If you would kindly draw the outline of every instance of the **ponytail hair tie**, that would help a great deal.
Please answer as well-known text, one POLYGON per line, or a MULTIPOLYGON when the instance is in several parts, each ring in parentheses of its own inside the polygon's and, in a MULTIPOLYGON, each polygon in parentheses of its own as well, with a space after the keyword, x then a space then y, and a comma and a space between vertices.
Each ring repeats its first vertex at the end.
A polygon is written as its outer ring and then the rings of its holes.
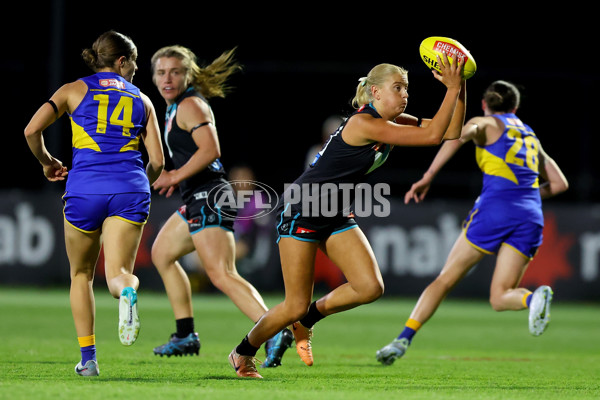
POLYGON ((363 87, 366 85, 367 81, 367 77, 362 77, 358 79, 360 80, 359 81, 363 87))

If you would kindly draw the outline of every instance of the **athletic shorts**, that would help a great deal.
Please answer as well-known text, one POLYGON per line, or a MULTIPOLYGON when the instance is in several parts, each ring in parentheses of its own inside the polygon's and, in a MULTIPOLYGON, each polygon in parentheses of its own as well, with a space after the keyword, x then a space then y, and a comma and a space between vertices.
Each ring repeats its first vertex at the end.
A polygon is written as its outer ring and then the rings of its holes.
POLYGON ((100 229, 105 219, 109 217, 115 217, 134 224, 141 225, 145 224, 148 218, 150 209, 151 197, 150 193, 128 193, 106 194, 83 194, 67 192, 62 197, 64 206, 63 210, 64 216, 67 222, 76 229, 86 233, 90 233, 100 229))
POLYGON ((496 213, 492 210, 483 210, 479 208, 473 208, 470 212, 466 220, 463 224, 463 229, 466 238, 474 247, 487 254, 496 254, 503 244, 510 246, 525 257, 530 259, 534 257, 543 239, 542 233, 543 229, 542 225, 528 221, 521 221, 508 218, 504 218, 496 213))
POLYGON ((212 227, 219 227, 228 231, 234 232, 234 224, 237 213, 237 209, 226 201, 222 202, 222 199, 235 198, 235 194, 231 185, 221 180, 199 187, 189 199, 179 208, 177 212, 187 223, 191 235, 211 226, 212 227))
POLYGON ((293 216, 285 216, 285 210, 280 212, 277 218, 277 231, 278 235, 277 242, 282 238, 289 237, 302 241, 313 242, 321 242, 331 236, 359 226, 354 219, 352 213, 348 216, 340 215, 333 217, 302 217, 299 213, 293 216))

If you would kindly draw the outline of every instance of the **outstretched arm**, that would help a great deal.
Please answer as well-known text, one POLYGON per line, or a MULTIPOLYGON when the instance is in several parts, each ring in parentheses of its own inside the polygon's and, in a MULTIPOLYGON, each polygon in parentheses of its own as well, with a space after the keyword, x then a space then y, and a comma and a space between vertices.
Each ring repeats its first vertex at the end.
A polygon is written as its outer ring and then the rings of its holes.
POLYGON ((410 189, 405 195, 405 204, 409 203, 411 199, 418 203, 423 201, 434 178, 445 164, 453 157, 463 144, 473 139, 479 133, 479 127, 475 122, 479 120, 475 118, 469 121, 462 129, 460 138, 457 140, 448 140, 443 143, 430 166, 421 179, 413 184, 410 189))
POLYGON ((454 113, 450 122, 449 126, 444 135, 443 140, 452 140, 460 138, 462 135, 462 129, 465 122, 466 108, 466 80, 462 81, 461 89, 456 106, 454 113))

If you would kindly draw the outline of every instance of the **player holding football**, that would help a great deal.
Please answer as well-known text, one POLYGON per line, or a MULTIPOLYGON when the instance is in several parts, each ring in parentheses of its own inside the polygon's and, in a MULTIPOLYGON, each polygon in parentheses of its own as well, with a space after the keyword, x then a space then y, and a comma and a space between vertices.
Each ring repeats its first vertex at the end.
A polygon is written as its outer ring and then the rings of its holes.
POLYGON ((520 93, 513 84, 503 81, 496 81, 489 86, 484 94, 482 104, 484 116, 472 118, 463 128, 459 140, 445 142, 421 180, 413 184, 405 196, 405 203, 423 201, 435 176, 464 143, 472 140, 476 146, 476 160, 483 173, 483 188, 463 226, 463 232, 456 241, 440 274, 422 293, 403 330, 396 339, 376 352, 376 359, 387 366, 404 355, 417 331, 430 319, 448 293, 487 254, 497 254, 497 259, 490 290, 490 302, 493 309, 497 311, 529 309, 529 330, 535 336, 542 334, 550 321, 550 306, 553 294, 549 286, 541 286, 533 292, 518 286, 529 263, 541 245, 543 225, 542 200, 568 190, 568 182, 558 166, 544 151, 533 130, 515 115, 520 103, 520 93))
MULTIPOLYGON (((229 361, 239 377, 262 378, 256 369, 254 358, 259 347, 271 336, 292 323, 298 354, 308 366, 313 364, 311 341, 313 325, 324 317, 374 301, 382 295, 384 287, 379 268, 367 239, 350 214, 333 202, 331 197, 325 198, 338 213, 332 217, 302 214, 302 204, 285 201, 288 193, 284 193, 278 212, 278 240, 285 290, 285 300, 267 312, 229 355, 229 361), (312 302, 315 255, 319 247, 345 274, 347 281, 317 301, 312 302)), ((391 64, 378 64, 359 83, 353 103, 358 110, 347 119, 330 138, 311 165, 294 183, 300 187, 304 184, 328 184, 339 188, 342 183, 355 185, 365 180, 365 175, 383 164, 393 146, 436 146, 444 139, 456 139, 464 122, 465 92, 461 61, 450 65, 447 55, 442 59, 438 58, 443 73, 434 72, 434 77, 446 86, 446 94, 438 112, 426 127, 410 125, 395 122, 399 116, 404 121, 410 121, 410 117, 402 118, 408 99, 408 79, 406 70, 391 64)), ((338 191, 337 198, 342 200, 343 194, 338 191)))
POLYGON ((24 130, 30 149, 42 165, 44 173, 49 181, 61 181, 67 178, 67 167, 48 153, 41 133, 67 111, 71 120, 73 135, 73 164, 66 183, 66 190, 63 197, 65 241, 71 276, 70 302, 81 351, 81 360, 75 368, 77 374, 87 376, 99 375, 95 343, 95 308, 93 285, 96 264, 102 245, 104 249, 106 279, 110 293, 119 300, 119 338, 124 345, 132 345, 137 337, 140 325, 137 313, 137 290, 140 280, 132 273, 144 225, 149 215, 150 201, 150 184, 158 178, 164 166, 164 158, 158 125, 153 104, 131 81, 136 70, 137 49, 131 39, 117 32, 110 31, 101 35, 90 49, 83 50, 82 57, 95 74, 64 85, 54 93, 50 100, 40 107, 24 130), (145 170, 139 148, 139 137, 144 140, 149 160, 145 170))

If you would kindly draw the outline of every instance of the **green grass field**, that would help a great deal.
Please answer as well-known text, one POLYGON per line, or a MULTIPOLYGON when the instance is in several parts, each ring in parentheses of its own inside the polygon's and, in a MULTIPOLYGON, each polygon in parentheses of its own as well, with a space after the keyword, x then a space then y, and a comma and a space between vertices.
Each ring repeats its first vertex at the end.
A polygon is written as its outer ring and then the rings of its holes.
MULTIPOLYGON (((165 294, 139 292, 139 303, 142 328, 137 342, 131 347, 122 347, 117 336, 117 301, 111 298, 104 287, 96 288, 97 316, 96 336, 101 376, 97 377, 80 377, 72 371, 79 360, 79 351, 70 310, 67 289, 53 290, 0 287, 0 399, 239 399, 359 399, 363 400, 386 399, 600 399, 600 304, 562 303, 556 298, 552 310, 552 323, 544 335, 535 338, 528 333, 526 312, 495 313, 485 301, 463 301, 448 299, 429 323, 418 333, 405 357, 389 367, 380 366, 374 359, 375 351, 396 336, 417 299, 383 298, 374 303, 327 318, 316 326, 313 346, 315 365, 309 368, 301 362, 294 349, 287 350, 282 367, 260 370, 265 380, 238 379, 226 360, 229 352, 245 335, 252 325, 225 296, 194 295, 196 324, 203 345, 199 357, 167 358, 153 355, 152 348, 166 341, 174 329, 172 313, 165 294)), ((282 299, 278 296, 264 298, 271 307, 282 299)), ((257 356, 264 359, 262 348, 257 356)))

